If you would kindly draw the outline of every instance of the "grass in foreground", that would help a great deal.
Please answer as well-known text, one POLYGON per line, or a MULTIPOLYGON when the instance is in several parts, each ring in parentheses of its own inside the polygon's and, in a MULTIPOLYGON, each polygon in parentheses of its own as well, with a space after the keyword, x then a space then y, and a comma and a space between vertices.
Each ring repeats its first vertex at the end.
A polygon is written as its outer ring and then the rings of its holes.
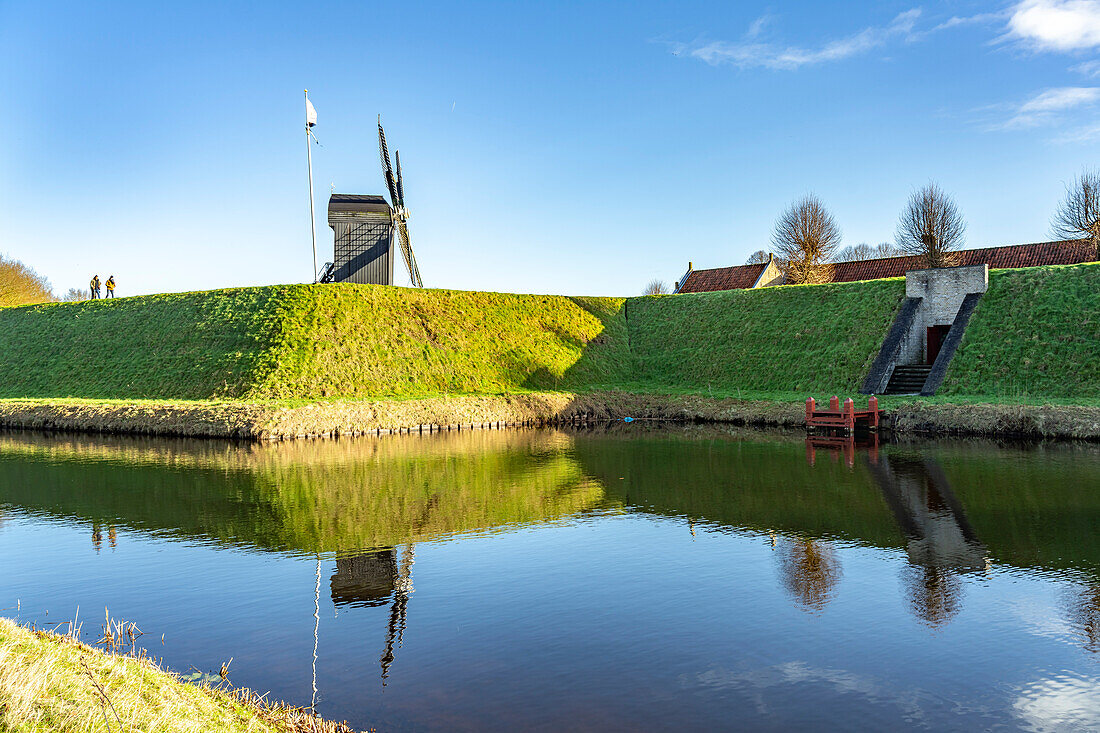
POLYGON ((26 629, 7 619, 0 618, 0 731, 57 731, 76 733, 96 731, 209 731, 220 733, 243 731, 268 732, 327 731, 332 733, 349 730, 340 725, 316 720, 300 709, 257 703, 252 692, 241 689, 229 691, 181 682, 177 676, 163 671, 146 659, 109 654, 61 635, 26 629))

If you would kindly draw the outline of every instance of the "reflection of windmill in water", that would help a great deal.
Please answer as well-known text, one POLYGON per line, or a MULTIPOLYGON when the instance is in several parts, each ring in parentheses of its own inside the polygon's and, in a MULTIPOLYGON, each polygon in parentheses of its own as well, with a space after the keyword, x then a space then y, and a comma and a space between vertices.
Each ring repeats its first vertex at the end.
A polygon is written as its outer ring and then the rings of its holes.
MULTIPOLYGON (((395 658, 395 649, 402 645, 407 622, 407 610, 409 598, 413 591, 411 568, 415 561, 415 544, 411 540, 402 548, 399 558, 397 546, 352 555, 336 556, 337 571, 330 580, 331 595, 335 605, 374 607, 391 604, 383 653, 380 658, 383 686, 388 678, 390 668, 395 658)), ((438 497, 433 494, 411 527, 410 536, 414 537, 421 533, 438 501, 438 497)))
POLYGON ((869 463, 870 470, 906 539, 909 563, 904 576, 911 607, 920 620, 933 627, 941 626, 958 612, 962 589, 960 574, 988 569, 987 551, 980 542, 959 501, 951 489, 941 466, 933 460, 896 455, 882 458, 878 464, 869 463))

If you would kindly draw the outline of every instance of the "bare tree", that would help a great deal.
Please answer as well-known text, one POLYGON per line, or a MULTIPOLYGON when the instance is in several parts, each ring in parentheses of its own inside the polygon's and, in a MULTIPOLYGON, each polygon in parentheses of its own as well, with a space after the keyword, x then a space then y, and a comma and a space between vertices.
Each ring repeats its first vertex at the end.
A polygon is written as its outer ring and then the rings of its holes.
POLYGON ((771 254, 764 250, 758 250, 752 253, 746 262, 747 265, 760 264, 766 264, 771 257, 771 254))
POLYGON ((64 302, 74 302, 87 300, 90 298, 90 294, 88 290, 76 288, 71 288, 60 298, 64 302))
POLYGON ((1054 236, 1066 239, 1088 239, 1094 250, 1094 258, 1100 259, 1100 172, 1093 170, 1086 170, 1076 178, 1071 186, 1067 186, 1065 196, 1052 220, 1051 229, 1054 236))
POLYGON ((20 261, 7 258, 0 254, 0 306, 12 306, 55 301, 49 282, 42 276, 20 261))
POLYGON ((957 262, 957 256, 954 252, 962 242, 966 224, 953 199, 933 181, 912 194, 900 217, 895 240, 898 248, 907 254, 922 257, 926 266, 930 268, 951 267, 957 262))
POLYGON ((781 260, 788 284, 795 284, 828 282, 832 276, 832 267, 829 262, 841 240, 841 233, 832 216, 816 196, 808 195, 796 201, 777 218, 772 240, 777 257, 781 260))
POLYGON ((885 258, 901 256, 905 254, 905 252, 899 249, 894 243, 888 242, 882 242, 874 247, 874 257, 879 258, 885 258))
POLYGON ((876 249, 867 243, 860 243, 858 244, 845 247, 837 252, 834 258, 836 262, 855 261, 861 261, 873 259, 877 256, 876 249))
POLYGON ((654 295, 669 294, 670 290, 667 284, 663 281, 658 279, 654 279, 646 286, 643 292, 643 295, 654 295))

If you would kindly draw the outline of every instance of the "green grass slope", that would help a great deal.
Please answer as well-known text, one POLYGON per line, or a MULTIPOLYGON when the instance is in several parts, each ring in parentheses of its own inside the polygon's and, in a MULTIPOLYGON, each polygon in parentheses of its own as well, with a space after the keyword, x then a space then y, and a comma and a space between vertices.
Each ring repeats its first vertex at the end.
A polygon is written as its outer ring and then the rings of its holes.
POLYGON ((279 361, 255 383, 252 395, 277 398, 337 396, 345 397, 410 396, 450 392, 497 392, 521 389, 562 389, 622 381, 631 371, 621 299, 508 294, 339 284, 324 286, 293 286, 284 288, 278 343, 273 347, 279 361))
POLYGON ((247 393, 257 374, 266 371, 267 352, 278 329, 278 288, 252 288, 207 292, 157 295, 123 299, 48 304, 0 309, 0 397, 187 398, 236 397, 247 393))
POLYGON ((1016 397, 1096 397, 1100 392, 1100 263, 990 271, 989 289, 978 303, 939 394, 954 395, 965 394, 1016 397))
POLYGON ((728 393, 732 389, 779 391, 832 389, 854 391, 860 386, 892 323, 905 291, 902 278, 876 281, 648 297, 631 300, 627 309, 631 346, 638 363, 641 381, 696 390, 728 393))
POLYGON ((0 397, 170 398, 183 399, 234 398, 263 399, 338 397, 417 396, 446 392, 495 392, 533 388, 575 388, 588 383, 621 383, 630 369, 621 299, 523 295, 349 285, 292 285, 164 295, 0 309, 0 397))
MULTIPOLYGON (((413 289, 358 285, 289 285, 6 308, 0 308, 0 398, 232 399, 408 398, 457 393, 617 389, 784 398, 799 394, 852 393, 859 387, 892 322, 903 296, 905 283, 900 279, 623 299, 413 289)), ((942 394, 1085 399, 1100 392, 1100 266, 1096 264, 992 272, 990 287, 973 316, 947 378, 942 394)))

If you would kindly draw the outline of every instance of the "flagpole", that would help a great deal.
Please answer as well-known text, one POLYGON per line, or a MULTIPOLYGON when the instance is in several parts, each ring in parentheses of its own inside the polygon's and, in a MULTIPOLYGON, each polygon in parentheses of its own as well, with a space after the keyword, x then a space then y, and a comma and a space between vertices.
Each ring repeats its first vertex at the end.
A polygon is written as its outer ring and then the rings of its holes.
POLYGON ((316 233, 315 226, 314 198, 312 176, 312 162, 311 157, 309 112, 308 89, 305 90, 306 110, 306 121, 305 125, 307 149, 308 181, 309 181, 309 206, 311 222, 312 249, 313 251, 313 283, 317 283, 316 233))

